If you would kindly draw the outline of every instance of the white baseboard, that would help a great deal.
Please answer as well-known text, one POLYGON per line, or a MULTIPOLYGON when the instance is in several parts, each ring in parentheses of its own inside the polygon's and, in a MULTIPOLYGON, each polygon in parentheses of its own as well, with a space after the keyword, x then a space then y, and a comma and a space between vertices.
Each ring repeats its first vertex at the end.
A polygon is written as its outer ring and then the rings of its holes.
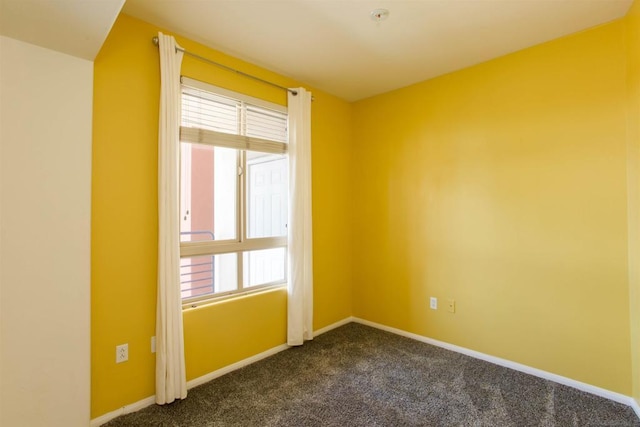
POLYGON ((268 350, 219 369, 187 382, 187 389, 190 389, 210 381, 231 372, 239 369, 288 349, 289 345, 283 344, 268 350))
POLYGON ((354 321, 354 317, 348 317, 339 321, 315 331, 314 330, 313 336, 316 337, 329 331, 337 328, 352 322, 354 321))
POLYGON ((552 373, 511 361, 479 352, 455 345, 429 338, 419 335, 366 320, 354 317, 352 321, 365 325, 406 337, 459 353, 491 363, 555 382, 629 406, 633 409, 640 419, 640 407, 636 401, 632 397, 608 390, 552 373))
POLYGON ((138 411, 151 405, 155 403, 155 396, 151 396, 146 398, 132 404, 124 406, 118 409, 91 420, 90 423, 90 427, 97 427, 102 425, 122 415, 138 411))
POLYGON ((631 403, 630 405, 631 407, 634 411, 637 417, 640 418, 640 405, 639 405, 637 400, 633 398, 629 398, 631 399, 631 403))
MULTIPOLYGON (((190 389, 199 385, 203 384, 221 376, 246 366, 290 348, 286 343, 266 351, 242 360, 231 365, 229 365, 205 375, 187 382, 187 388, 190 389)), ((317 336, 344 325, 353 321, 353 318, 349 317, 320 329, 314 331, 313 336, 317 336)))
MULTIPOLYGON (((191 389, 221 376, 271 356, 289 348, 285 343, 258 354, 204 375, 187 382, 187 389, 191 389)), ((155 396, 151 396, 132 404, 123 406, 123 407, 91 420, 90 427, 98 427, 119 416, 137 411, 155 403, 155 396)), ((349 317, 335 323, 314 331, 314 337, 344 325, 353 321, 353 317, 349 317)))

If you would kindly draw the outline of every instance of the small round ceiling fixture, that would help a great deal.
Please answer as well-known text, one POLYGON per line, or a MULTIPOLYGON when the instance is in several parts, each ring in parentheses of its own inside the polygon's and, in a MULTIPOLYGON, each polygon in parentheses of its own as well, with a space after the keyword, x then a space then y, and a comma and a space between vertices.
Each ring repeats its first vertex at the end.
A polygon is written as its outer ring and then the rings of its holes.
POLYGON ((387 19, 389 15, 389 10, 380 8, 379 9, 375 9, 371 11, 370 15, 372 20, 378 23, 387 19))

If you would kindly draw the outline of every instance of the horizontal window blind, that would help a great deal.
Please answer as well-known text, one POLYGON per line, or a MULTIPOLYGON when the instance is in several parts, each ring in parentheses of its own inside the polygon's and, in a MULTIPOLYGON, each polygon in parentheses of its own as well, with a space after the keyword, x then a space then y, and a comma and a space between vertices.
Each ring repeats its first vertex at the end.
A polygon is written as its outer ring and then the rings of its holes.
POLYGON ((288 139, 287 130, 287 115, 283 113, 269 110, 251 105, 247 105, 246 110, 246 136, 254 137, 286 143, 288 139))
POLYGON ((241 110, 241 102, 196 89, 184 86, 182 93, 182 127, 192 127, 234 134, 240 133, 239 124, 239 114, 241 110))
POLYGON ((236 149, 262 152, 267 153, 282 154, 287 152, 287 144, 279 142, 239 135, 234 135, 203 129, 185 127, 181 127, 180 132, 180 138, 181 142, 195 143, 236 149))
POLYGON ((183 85, 182 92, 182 123, 180 131, 181 142, 196 143, 238 149, 270 153, 287 153, 288 121, 287 113, 252 104, 244 101, 225 97, 197 88, 183 85))

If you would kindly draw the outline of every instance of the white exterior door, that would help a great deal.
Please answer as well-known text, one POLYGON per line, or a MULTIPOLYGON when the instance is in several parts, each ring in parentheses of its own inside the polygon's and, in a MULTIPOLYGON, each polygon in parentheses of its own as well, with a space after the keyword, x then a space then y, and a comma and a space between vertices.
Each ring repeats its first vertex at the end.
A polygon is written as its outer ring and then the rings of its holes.
MULTIPOLYGON (((248 203, 248 238, 283 236, 287 235, 287 214, 288 194, 287 161, 284 157, 269 157, 258 159, 248 164, 249 192, 248 203)), ((253 286, 266 283, 283 280, 286 252, 281 248, 250 252, 245 259, 245 286, 253 286)))

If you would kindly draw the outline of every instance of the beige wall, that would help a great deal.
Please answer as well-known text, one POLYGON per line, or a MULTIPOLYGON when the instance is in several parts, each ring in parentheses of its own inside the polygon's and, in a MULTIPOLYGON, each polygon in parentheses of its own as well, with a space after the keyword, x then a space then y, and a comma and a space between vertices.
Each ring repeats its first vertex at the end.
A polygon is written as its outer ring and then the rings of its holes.
POLYGON ((90 355, 89 321, 90 261, 89 257, 91 152, 92 62, 80 59, 4 37, 0 37, 0 158, 1 188, 0 222, 1 226, 0 249, 2 256, 0 275, 1 374, 2 378, 0 426, 85 426, 89 423, 90 355))

